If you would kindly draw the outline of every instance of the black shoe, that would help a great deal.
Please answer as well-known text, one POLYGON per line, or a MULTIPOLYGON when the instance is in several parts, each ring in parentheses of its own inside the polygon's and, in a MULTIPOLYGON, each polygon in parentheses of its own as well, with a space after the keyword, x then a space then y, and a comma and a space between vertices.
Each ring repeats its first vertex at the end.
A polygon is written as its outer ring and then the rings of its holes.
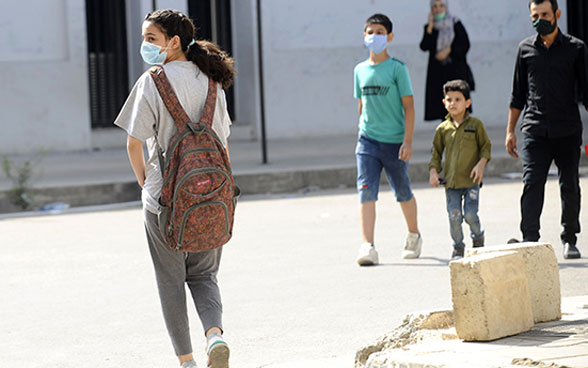
POLYGON ((508 240, 507 243, 508 244, 520 243, 520 241, 519 240, 515 238, 512 238, 508 240))
POLYGON ((485 237, 483 236, 480 237, 476 239, 473 239, 473 248, 484 247, 485 243, 485 237))
POLYGON ((452 253, 451 260, 456 260, 464 257, 464 253, 465 249, 463 248, 454 248, 453 252, 452 253))
POLYGON ((576 259, 581 258, 581 255, 579 251, 576 247, 576 246, 567 242, 566 242, 562 245, 564 245, 564 259, 576 259))

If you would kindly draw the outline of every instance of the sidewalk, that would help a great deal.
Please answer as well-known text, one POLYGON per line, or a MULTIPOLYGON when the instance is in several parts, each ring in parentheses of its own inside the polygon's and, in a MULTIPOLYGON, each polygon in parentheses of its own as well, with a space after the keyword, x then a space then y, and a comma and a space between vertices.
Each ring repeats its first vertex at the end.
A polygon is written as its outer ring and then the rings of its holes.
POLYGON ((511 367, 530 366, 544 368, 588 368, 588 296, 564 298, 562 302, 562 320, 536 324, 532 330, 518 335, 501 339, 486 343, 477 342, 467 343, 460 340, 436 341, 428 341, 407 346, 402 349, 395 349, 368 360, 368 368, 393 368, 397 367, 420 368, 467 368, 471 367, 482 368, 511 367))
MULTIPOLYGON (((415 368, 512 368, 526 366, 545 368, 588 368, 588 296, 562 298, 562 320, 537 324, 532 331, 486 343, 470 343, 459 340, 437 341, 427 341, 382 353, 370 359, 366 368, 394 368, 398 367, 415 368)), ((299 361, 267 366, 265 368, 354 368, 354 356, 349 354, 344 356, 312 361, 299 361)))
MULTIPOLYGON (((237 183, 245 194, 279 193, 355 186, 356 175, 354 150, 356 142, 356 136, 335 136, 324 138, 306 138, 269 141, 267 149, 268 164, 261 164, 261 143, 256 141, 236 141, 230 143, 230 154, 237 183)), ((45 154, 34 169, 31 194, 36 206, 59 201, 73 206, 103 204, 139 200, 140 192, 128 161, 126 150, 122 148, 84 152, 54 153, 45 154)), ((512 172, 520 172, 520 160, 509 158, 504 148, 505 131, 502 127, 487 130, 493 145, 493 160, 487 165, 486 176, 490 177, 512 172)), ((412 182, 423 182, 428 180, 427 164, 430 158, 430 149, 434 128, 432 124, 430 130, 415 132, 410 170, 412 182)), ((10 212, 17 209, 8 202, 8 192, 12 185, 2 173, 0 177, 0 212, 10 212)), ((7 158, 14 162, 23 162, 31 157, 16 156, 7 158)), ((582 164, 587 165, 588 161, 584 156, 582 164)))

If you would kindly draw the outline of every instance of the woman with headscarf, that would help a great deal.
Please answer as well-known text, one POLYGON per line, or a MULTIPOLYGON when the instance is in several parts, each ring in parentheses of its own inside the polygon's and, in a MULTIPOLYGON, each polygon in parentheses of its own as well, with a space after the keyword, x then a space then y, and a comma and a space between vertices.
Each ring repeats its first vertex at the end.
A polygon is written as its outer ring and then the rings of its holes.
POLYGON ((466 55, 470 47, 469 39, 466 31, 460 20, 448 12, 448 0, 431 0, 431 10, 428 23, 424 27, 423 39, 420 44, 421 50, 429 52, 429 58, 427 74, 425 106, 425 121, 441 120, 446 116, 447 112, 442 102, 443 98, 442 86, 449 80, 460 79, 467 81, 471 90, 475 89, 474 77, 466 60, 466 55))

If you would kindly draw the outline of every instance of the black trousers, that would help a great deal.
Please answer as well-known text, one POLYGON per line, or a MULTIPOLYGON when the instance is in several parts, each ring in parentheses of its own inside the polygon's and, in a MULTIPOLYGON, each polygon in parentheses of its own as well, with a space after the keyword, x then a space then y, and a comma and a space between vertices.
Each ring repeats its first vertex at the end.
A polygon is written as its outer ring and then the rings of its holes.
POLYGON ((582 140, 581 133, 561 138, 551 138, 535 136, 524 133, 523 138, 522 152, 524 189, 521 199, 521 212, 522 218, 520 227, 525 241, 539 241, 540 219, 544 202, 545 185, 550 165, 554 160, 558 170, 562 210, 561 221, 563 228, 561 235, 561 241, 576 245, 576 234, 580 232, 580 224, 579 219, 580 209, 579 164, 582 140))

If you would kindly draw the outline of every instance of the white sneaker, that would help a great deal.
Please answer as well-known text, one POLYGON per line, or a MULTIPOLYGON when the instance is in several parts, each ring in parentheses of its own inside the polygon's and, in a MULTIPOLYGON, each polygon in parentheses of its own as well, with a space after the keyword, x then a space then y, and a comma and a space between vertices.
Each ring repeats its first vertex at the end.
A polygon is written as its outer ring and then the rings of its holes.
POLYGON ((358 254, 356 262, 361 266, 377 265, 379 261, 377 252, 373 244, 365 242, 361 245, 359 249, 358 254))
POLYGON ((402 259, 412 259, 420 257, 422 246, 422 238, 419 233, 409 233, 406 238, 404 249, 402 253, 402 259))
POLYGON ((229 362, 230 350, 226 342, 224 341, 223 336, 217 333, 212 333, 207 340, 207 347, 208 359, 209 357, 207 368, 229 368, 229 362))

